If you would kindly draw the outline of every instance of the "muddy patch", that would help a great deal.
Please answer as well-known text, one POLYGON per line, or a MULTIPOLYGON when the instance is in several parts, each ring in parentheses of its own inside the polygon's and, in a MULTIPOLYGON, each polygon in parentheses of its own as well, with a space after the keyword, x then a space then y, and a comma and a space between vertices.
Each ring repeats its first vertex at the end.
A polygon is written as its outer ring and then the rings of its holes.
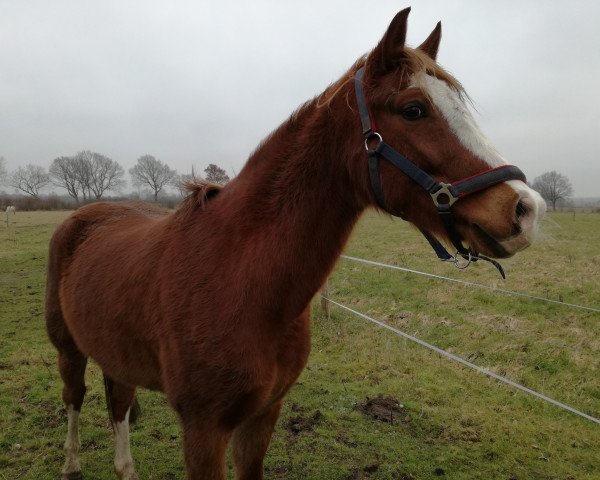
POLYGON ((297 413, 290 417, 286 423, 286 429, 295 435, 302 433, 312 432, 317 425, 323 420, 323 414, 318 410, 311 414, 304 413, 294 404, 291 410, 297 413))
POLYGON ((349 475, 344 480, 362 480, 366 479, 371 478, 371 474, 377 472, 379 469, 379 462, 374 462, 360 469, 355 469, 351 471, 349 475))
POLYGON ((406 418, 407 412, 404 406, 394 397, 380 394, 376 397, 372 398, 367 397, 364 401, 356 405, 356 410, 357 410, 367 417, 371 419, 393 424, 396 422, 406 418))

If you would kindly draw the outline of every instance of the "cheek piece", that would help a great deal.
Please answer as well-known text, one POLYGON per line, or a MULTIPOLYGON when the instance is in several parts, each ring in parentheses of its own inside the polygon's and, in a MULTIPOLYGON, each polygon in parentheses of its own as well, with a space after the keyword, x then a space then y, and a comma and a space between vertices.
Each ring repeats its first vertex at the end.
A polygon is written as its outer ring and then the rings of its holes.
POLYGON ((461 237, 456 228, 455 220, 451 209, 452 205, 465 196, 509 180, 517 180, 526 181, 525 175, 517 166, 505 165, 483 171, 453 183, 445 183, 437 181, 385 142, 382 136, 377 130, 371 113, 367 105, 362 82, 365 70, 364 66, 357 71, 354 81, 356 98, 361 121, 368 159, 368 166, 372 189, 378 205, 385 211, 395 216, 402 216, 386 205, 382 188, 379 167, 380 161, 385 159, 423 188, 430 195, 451 243, 456 249, 456 253, 452 256, 431 233, 421 230, 439 258, 443 261, 451 262, 458 268, 465 268, 477 260, 487 260, 496 267, 503 278, 505 278, 505 271, 499 263, 464 246, 461 237))

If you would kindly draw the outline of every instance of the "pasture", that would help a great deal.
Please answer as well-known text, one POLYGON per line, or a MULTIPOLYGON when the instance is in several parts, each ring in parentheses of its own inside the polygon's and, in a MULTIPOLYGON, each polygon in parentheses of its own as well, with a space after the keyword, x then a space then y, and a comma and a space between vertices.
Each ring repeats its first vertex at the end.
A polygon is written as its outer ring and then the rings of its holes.
MULTIPOLYGON (((276 479, 531 479, 600 480, 600 426, 461 367, 333 306, 329 320, 323 315, 317 298, 313 304, 313 342, 309 364, 288 397, 266 458, 265 477, 276 479), (390 407, 389 418, 364 401, 380 395, 390 407)), ((363 264, 341 259, 329 281, 331 298, 593 416, 600 417, 600 314, 511 296, 363 264)), ((21 212, 0 226, 0 479, 56 479, 61 469, 66 422, 54 349, 45 336, 43 317, 44 278, 48 240, 55 227, 69 212, 21 212)), ((362 220, 345 252, 350 255, 597 308, 600 289, 600 214, 550 214, 544 219, 539 243, 503 263, 509 277, 504 282, 489 264, 477 264, 462 272, 439 262, 419 233, 405 223, 369 212, 362 220)), ((132 430, 132 452, 141 479, 167 480, 184 478, 180 431, 176 419, 160 393, 138 391, 143 414, 132 430)), ((81 413, 82 466, 86 479, 113 479, 111 428, 106 413, 101 373, 92 363, 87 372, 88 391, 81 413)))

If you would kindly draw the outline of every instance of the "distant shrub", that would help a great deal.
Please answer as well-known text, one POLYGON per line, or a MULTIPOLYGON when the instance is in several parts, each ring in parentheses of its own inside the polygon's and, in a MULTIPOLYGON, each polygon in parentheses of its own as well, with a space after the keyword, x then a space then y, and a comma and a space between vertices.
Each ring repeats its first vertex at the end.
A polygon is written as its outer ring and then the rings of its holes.
MULTIPOLYGON (((15 206, 17 211, 31 211, 72 210, 83 205, 81 201, 78 205, 70 196, 63 196, 52 193, 35 197, 18 194, 9 194, 2 192, 0 195, 0 212, 4 212, 7 206, 11 205, 15 206)), ((181 196, 167 196, 159 197, 158 204, 166 208, 173 209, 177 207, 181 200, 181 196)), ((126 196, 110 197, 100 199, 99 201, 106 202, 119 202, 135 200, 138 201, 152 201, 142 199, 136 194, 126 196)), ((93 203, 96 201, 92 200, 84 203, 93 203)))
POLYGON ((22 195, 0 194, 0 211, 4 211, 7 206, 11 205, 15 206, 17 211, 52 210, 66 210, 74 208, 74 202, 68 197, 63 197, 55 194, 51 194, 37 197, 22 195))

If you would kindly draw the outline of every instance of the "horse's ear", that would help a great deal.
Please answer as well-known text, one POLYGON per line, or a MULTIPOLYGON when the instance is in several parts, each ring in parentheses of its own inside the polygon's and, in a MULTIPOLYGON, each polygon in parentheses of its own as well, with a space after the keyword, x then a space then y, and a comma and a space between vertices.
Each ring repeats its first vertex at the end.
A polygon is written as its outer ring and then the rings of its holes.
POLYGON ((441 22, 438 22, 435 28, 427 38, 418 48, 420 50, 424 52, 431 58, 434 60, 436 60, 437 55, 441 38, 441 22))
POLYGON ((404 58, 404 50, 407 28, 407 19, 411 9, 409 7, 402 10, 394 17, 382 39, 369 56, 367 61, 370 65, 371 72, 382 74, 387 73, 397 68, 404 58))

